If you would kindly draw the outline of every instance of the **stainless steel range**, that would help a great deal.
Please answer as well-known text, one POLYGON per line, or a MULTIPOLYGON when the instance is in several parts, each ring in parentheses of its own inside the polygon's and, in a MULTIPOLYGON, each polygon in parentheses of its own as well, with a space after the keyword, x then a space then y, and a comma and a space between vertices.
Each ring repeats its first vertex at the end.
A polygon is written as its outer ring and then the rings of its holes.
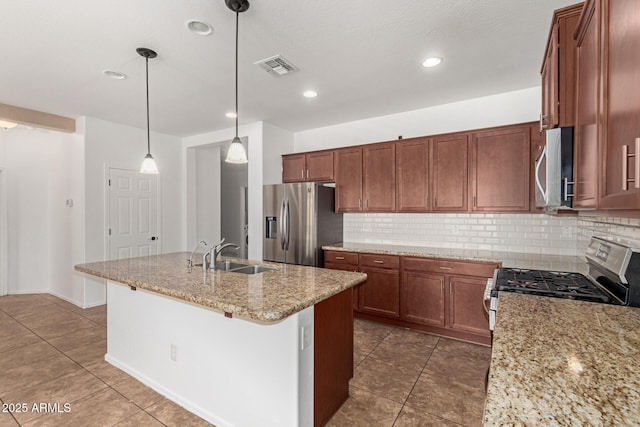
POLYGON ((484 298, 489 298, 490 329, 494 330, 499 292, 516 292, 541 296, 572 299, 593 302, 640 307, 640 250, 597 238, 592 238, 585 254, 589 269, 588 276, 579 273, 511 268, 502 268, 495 271, 494 278, 489 280, 484 298))

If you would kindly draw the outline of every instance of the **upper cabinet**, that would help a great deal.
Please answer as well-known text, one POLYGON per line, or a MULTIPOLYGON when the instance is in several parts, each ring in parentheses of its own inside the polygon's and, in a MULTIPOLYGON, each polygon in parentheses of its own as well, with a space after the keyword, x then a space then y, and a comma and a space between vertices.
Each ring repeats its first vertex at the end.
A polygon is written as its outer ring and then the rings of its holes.
POLYGON ((334 151, 321 151, 303 154, 283 155, 282 158, 283 182, 311 182, 315 181, 330 182, 334 180, 334 151))
POLYGON ((433 173, 433 211, 454 212, 463 212, 468 210, 468 134, 448 135, 433 138, 433 145, 432 167, 433 173))
POLYGON ((395 212, 396 204, 396 147, 395 143, 385 143, 368 145, 363 148, 363 190, 364 202, 363 211, 380 212, 395 212))
POLYGON ((429 155, 430 147, 430 142, 428 138, 415 138, 408 140, 401 140, 396 143, 396 178, 397 182, 396 199, 397 212, 423 212, 431 210, 430 173, 429 155))
POLYGON ((336 150, 334 154, 335 162, 334 166, 336 182, 335 199, 336 197, 336 212, 362 212, 362 185, 363 181, 362 148, 360 147, 349 148, 336 150))
POLYGON ((541 130, 561 126, 573 126, 575 119, 575 75, 576 53, 576 41, 572 35, 577 25, 582 7, 582 3, 556 10, 554 14, 541 70, 542 88, 542 112, 540 118, 540 124, 541 130))
POLYGON ((472 138, 472 161, 471 165, 472 211, 495 212, 527 212, 530 208, 530 170, 531 166, 530 155, 531 151, 530 126, 515 127, 511 126, 490 131, 473 133, 472 138))
POLYGON ((602 63, 602 75, 601 116, 603 120, 601 136, 602 163, 599 207, 606 209, 640 209, 640 2, 636 0, 606 0, 596 2, 596 13, 600 12, 603 48, 600 56, 602 63))
POLYGON ((575 175, 576 182, 574 202, 575 206, 603 209, 640 209, 640 107, 640 14, 640 3, 636 0, 587 0, 575 34, 578 45, 577 72, 577 93, 575 175))

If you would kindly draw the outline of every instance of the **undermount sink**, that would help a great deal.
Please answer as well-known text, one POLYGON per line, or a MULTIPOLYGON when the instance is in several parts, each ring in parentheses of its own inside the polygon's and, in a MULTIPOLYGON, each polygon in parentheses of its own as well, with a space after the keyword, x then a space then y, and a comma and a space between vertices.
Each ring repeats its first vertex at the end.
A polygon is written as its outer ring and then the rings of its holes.
POLYGON ((228 271, 240 268, 246 267, 250 267, 249 265, 245 264, 237 263, 229 261, 221 261, 216 263, 215 268, 216 266, 216 270, 223 271, 228 271))
POLYGON ((260 273, 274 270, 275 269, 271 268, 255 265, 249 265, 242 268, 235 269, 230 272, 236 273, 249 274, 256 274, 260 273))

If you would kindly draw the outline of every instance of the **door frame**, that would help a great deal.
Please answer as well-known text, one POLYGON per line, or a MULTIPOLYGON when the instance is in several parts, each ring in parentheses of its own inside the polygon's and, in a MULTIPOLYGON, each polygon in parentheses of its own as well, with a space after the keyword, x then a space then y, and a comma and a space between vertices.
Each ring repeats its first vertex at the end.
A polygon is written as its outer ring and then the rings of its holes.
MULTIPOLYGON (((110 188, 109 183, 110 175, 112 170, 127 171, 125 172, 139 173, 138 171, 116 166, 109 165, 105 164, 103 181, 104 185, 104 204, 105 208, 104 223, 104 259, 108 261, 110 252, 110 238, 109 234, 110 218, 110 188)), ((157 212, 157 234, 159 234, 160 238, 157 243, 157 254, 162 253, 163 240, 164 238, 162 230, 162 214, 161 205, 162 207, 161 175, 157 174, 157 204, 156 208, 157 212)))
POLYGON ((7 295, 8 293, 8 282, 7 284, 8 272, 7 270, 8 266, 8 240, 7 207, 7 196, 6 173, 6 169, 0 166, 0 296, 7 295))

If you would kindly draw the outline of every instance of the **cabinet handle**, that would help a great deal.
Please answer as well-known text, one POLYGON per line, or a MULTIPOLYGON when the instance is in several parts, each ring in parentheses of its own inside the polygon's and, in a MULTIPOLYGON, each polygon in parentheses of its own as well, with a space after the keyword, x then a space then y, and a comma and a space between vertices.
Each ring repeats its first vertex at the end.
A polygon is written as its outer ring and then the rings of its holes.
POLYGON ((568 181, 568 178, 563 178, 564 186, 564 201, 568 201, 569 196, 570 197, 573 197, 574 195, 573 193, 569 193, 569 185, 574 185, 574 181, 568 181))
POLYGON ((358 200, 358 207, 361 208, 362 206, 362 202, 360 197, 358 200))
POLYGON ((343 260, 346 258, 342 256, 336 256, 335 259, 338 260, 343 260))
POLYGON ((308 180, 309 177, 309 169, 306 170, 306 176, 308 180))
POLYGON ((476 202, 476 197, 474 194, 473 199, 473 206, 474 208, 477 207, 476 202))
POLYGON ((540 132, 548 128, 548 125, 544 124, 544 120, 549 116, 543 115, 541 112, 540 117, 540 132))
POLYGON ((438 268, 445 270, 450 270, 453 268, 451 267, 447 267, 441 266, 438 268))
POLYGON ((301 178, 304 179, 304 170, 301 170, 301 178))
POLYGON ((383 264, 384 262, 385 261, 377 260, 373 260, 373 263, 379 264, 383 264))
POLYGON ((622 145, 622 190, 624 191, 628 190, 628 182, 634 182, 634 186, 636 189, 640 188, 640 138, 635 138, 635 152, 632 154, 629 153, 629 145, 622 145), (634 178, 628 178, 628 158, 634 158, 634 178))

